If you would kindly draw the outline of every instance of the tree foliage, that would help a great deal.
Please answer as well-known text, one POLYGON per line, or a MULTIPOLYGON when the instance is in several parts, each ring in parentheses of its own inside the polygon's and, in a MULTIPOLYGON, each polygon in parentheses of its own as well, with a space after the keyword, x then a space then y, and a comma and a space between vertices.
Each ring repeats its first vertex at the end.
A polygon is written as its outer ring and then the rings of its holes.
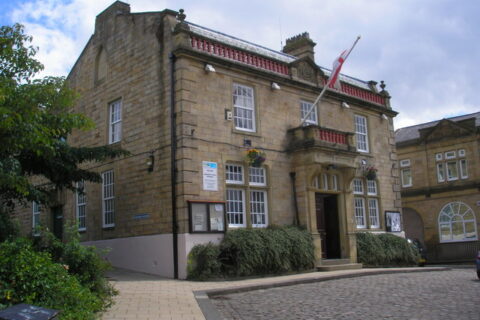
POLYGON ((105 146, 95 147, 72 147, 67 141, 67 137, 75 130, 88 130, 93 128, 93 122, 81 114, 69 112, 75 100, 75 93, 69 89, 64 77, 47 77, 40 79, 34 77, 44 68, 42 64, 34 59, 37 49, 31 45, 32 38, 24 33, 23 25, 16 24, 12 26, 4 26, 0 28, 0 208, 14 207, 16 202, 35 201, 46 203, 52 190, 66 188, 74 189, 74 183, 82 180, 100 182, 101 178, 98 173, 83 169, 79 166, 85 162, 99 161, 127 154, 126 151, 105 146), (31 177, 40 177, 42 184, 33 184, 31 177))

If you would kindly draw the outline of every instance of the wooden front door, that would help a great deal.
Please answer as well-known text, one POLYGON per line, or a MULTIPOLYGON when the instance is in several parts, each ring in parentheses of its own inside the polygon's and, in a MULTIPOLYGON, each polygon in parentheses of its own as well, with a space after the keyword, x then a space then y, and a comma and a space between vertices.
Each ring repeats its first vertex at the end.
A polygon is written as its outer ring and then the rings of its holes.
POLYGON ((316 193, 315 198, 317 222, 317 229, 320 235, 322 243, 322 258, 329 259, 341 258, 340 246, 339 223, 338 215, 337 196, 335 195, 316 193))

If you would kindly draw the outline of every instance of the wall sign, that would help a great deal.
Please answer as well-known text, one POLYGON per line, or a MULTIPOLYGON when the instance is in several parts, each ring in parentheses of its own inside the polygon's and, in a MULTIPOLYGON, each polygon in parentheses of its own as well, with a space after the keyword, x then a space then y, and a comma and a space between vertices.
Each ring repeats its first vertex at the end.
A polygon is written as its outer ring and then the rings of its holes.
POLYGON ((204 161, 202 162, 203 174, 203 190, 208 191, 218 191, 218 177, 217 170, 218 166, 216 162, 212 162, 204 161))
POLYGON ((401 232, 401 219, 400 212, 391 211, 387 211, 385 212, 386 230, 389 232, 401 232))

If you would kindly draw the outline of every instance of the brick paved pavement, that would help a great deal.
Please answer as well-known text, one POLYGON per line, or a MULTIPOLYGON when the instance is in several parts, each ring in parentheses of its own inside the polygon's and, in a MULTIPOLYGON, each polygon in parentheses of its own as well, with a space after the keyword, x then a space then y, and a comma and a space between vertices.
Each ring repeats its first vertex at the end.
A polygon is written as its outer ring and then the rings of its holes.
POLYGON ((480 319, 480 281, 476 280, 476 275, 472 267, 468 269, 453 269, 448 271, 399 274, 370 275, 356 278, 342 279, 261 290, 219 296, 210 300, 225 319, 273 319, 277 320, 288 319, 404 319, 452 319, 459 320, 470 319, 475 320, 480 319))
POLYGON ((205 320, 205 313, 208 319, 213 319, 218 314, 204 292, 210 290, 233 290, 238 291, 244 289, 251 290, 252 286, 275 287, 282 285, 291 285, 291 283, 320 281, 330 278, 349 277, 382 272, 412 272, 438 270, 440 268, 389 268, 387 269, 364 269, 322 272, 315 272, 283 276, 248 279, 232 281, 198 282, 175 280, 118 269, 110 273, 113 284, 121 292, 115 298, 115 304, 101 316, 103 320, 145 320, 152 319, 157 320, 166 319, 170 320, 187 319, 205 320))

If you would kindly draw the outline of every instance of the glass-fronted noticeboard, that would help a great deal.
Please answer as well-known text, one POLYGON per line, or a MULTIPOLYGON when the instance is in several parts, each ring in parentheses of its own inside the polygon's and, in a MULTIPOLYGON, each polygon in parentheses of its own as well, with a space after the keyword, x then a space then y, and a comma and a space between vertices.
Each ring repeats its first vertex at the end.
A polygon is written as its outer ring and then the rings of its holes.
POLYGON ((225 212, 225 202, 195 201, 188 201, 189 205, 189 225, 190 233, 224 233, 226 229, 225 212))

